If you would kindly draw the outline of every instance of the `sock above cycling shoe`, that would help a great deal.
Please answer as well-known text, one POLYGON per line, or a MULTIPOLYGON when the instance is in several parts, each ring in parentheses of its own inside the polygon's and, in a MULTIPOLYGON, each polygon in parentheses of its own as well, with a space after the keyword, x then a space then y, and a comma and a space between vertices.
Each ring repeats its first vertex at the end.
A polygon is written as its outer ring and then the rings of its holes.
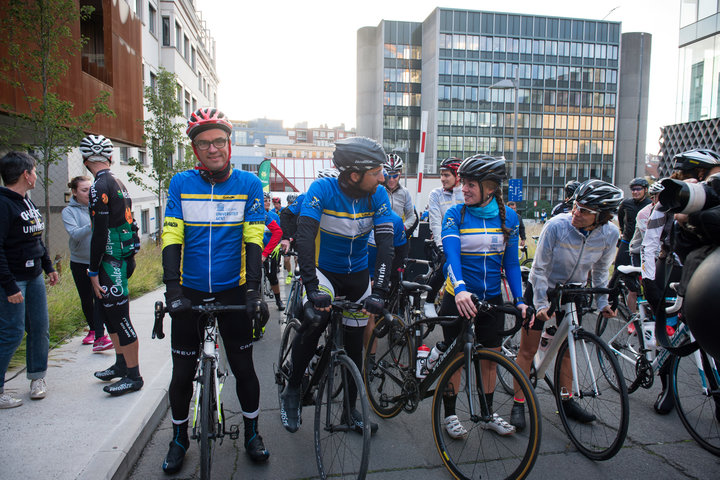
POLYGON ((517 431, 522 431, 526 426, 524 411, 524 406, 525 402, 524 399, 521 401, 515 400, 513 404, 511 411, 510 421, 509 423, 515 427, 517 431))
POLYGON ((173 423, 173 438, 169 445, 169 449, 162 466, 164 472, 168 474, 173 474, 178 472, 182 467, 185 455, 189 446, 189 442, 187 430, 188 428, 188 421, 178 424, 173 423))
POLYGON ((112 396, 119 396, 128 393, 140 390, 144 384, 142 377, 134 379, 128 376, 124 376, 118 381, 110 385, 105 386, 102 391, 104 391, 112 396))
POLYGON ((105 370, 95 372, 94 375, 97 378, 103 381, 109 381, 115 378, 121 378, 127 374, 127 368, 125 364, 124 360, 122 356, 118 357, 123 360, 120 363, 116 358, 116 363, 111 366, 105 370))
POLYGON ((260 463, 267 461, 270 455, 269 451, 264 446, 263 440, 258 431, 258 418, 251 419, 243 416, 244 424, 244 446, 247 453, 253 462, 260 463))

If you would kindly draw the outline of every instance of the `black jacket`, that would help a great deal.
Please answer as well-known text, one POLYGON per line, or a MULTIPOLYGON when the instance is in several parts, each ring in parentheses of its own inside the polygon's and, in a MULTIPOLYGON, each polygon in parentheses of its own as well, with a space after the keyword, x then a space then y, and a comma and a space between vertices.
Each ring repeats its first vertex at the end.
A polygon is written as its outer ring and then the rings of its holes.
POLYGON ((42 235, 44 231, 44 223, 39 211, 30 199, 4 187, 0 187, 0 284, 8 297, 21 291, 15 280, 30 280, 41 274, 43 270, 48 274, 54 271, 47 251, 42 241, 42 235))
POLYGON ((629 242, 632 238, 634 234, 636 222, 636 218, 639 211, 651 202, 649 197, 645 196, 641 201, 637 202, 632 198, 624 199, 618 210, 618 221, 621 232, 621 238, 629 242))

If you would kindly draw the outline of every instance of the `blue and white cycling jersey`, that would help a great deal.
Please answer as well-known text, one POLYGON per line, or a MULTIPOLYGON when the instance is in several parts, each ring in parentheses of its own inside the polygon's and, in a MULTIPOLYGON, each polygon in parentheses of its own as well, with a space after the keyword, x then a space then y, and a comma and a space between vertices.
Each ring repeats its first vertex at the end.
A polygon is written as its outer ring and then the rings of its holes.
POLYGON ((522 295, 522 283, 518 257, 518 230, 519 224, 517 214, 510 208, 505 208, 506 216, 505 225, 512 232, 506 244, 501 227, 501 221, 499 216, 487 219, 476 217, 467 208, 462 216, 463 204, 450 207, 443 218, 442 241, 446 259, 447 277, 446 290, 453 295, 462 291, 474 293, 482 300, 501 295, 501 270, 505 270, 513 296, 519 299, 522 295))
POLYGON ((306 195, 305 193, 299 195, 293 203, 287 207, 290 212, 295 216, 299 215, 302 206, 306 195))
POLYGON ((378 188, 372 196, 354 199, 343 193, 336 178, 322 178, 314 181, 309 188, 300 212, 300 216, 307 216, 319 222, 319 231, 316 239, 315 260, 316 267, 337 273, 351 273, 368 269, 368 238, 375 225, 392 224, 391 209, 387 193, 384 188, 378 188))

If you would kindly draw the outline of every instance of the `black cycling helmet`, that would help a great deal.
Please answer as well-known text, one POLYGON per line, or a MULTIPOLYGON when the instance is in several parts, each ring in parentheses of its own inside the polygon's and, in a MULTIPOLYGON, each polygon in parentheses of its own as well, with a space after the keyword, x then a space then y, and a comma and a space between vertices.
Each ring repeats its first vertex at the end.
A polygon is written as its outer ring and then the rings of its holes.
POLYGON ((335 150, 333 154, 333 162, 341 174, 344 171, 363 173, 374 168, 382 166, 386 160, 386 156, 383 147, 375 140, 365 137, 349 137, 335 142, 335 150))
POLYGON ((649 183, 645 178, 639 177, 634 179, 630 182, 629 187, 631 188, 635 186, 639 186, 643 188, 648 189, 649 187, 649 183))
POLYGON ((504 157, 495 157, 483 154, 478 154, 467 158, 461 163, 456 173, 462 178, 470 179, 478 181, 489 180, 501 184, 506 177, 505 161, 504 157))
POLYGON ((564 187, 565 194, 565 198, 569 198, 573 196, 578 186, 582 185, 579 181, 575 180, 571 180, 566 183, 564 187))
POLYGON ((595 179, 590 179, 581 184, 574 193, 573 200, 585 207, 602 212, 616 212, 623 199, 623 193, 621 189, 609 183, 595 179))
POLYGON ((674 170, 684 170, 682 171, 692 170, 696 168, 702 168, 709 169, 715 167, 720 166, 720 155, 712 150, 706 149, 695 149, 677 154, 673 159, 674 161, 674 170))
POLYGON ((715 315, 709 315, 708 312, 720 312, 720 295, 718 295, 717 286, 720 282, 720 249, 716 249, 708 257, 704 259, 693 274, 687 285, 683 306, 684 319, 696 339, 704 351, 713 356, 716 360, 720 361, 720 319, 715 315))
POLYGON ((462 162, 462 160, 456 157, 449 157, 442 160, 440 166, 440 170, 447 170, 451 171, 454 176, 457 176, 459 166, 462 162))

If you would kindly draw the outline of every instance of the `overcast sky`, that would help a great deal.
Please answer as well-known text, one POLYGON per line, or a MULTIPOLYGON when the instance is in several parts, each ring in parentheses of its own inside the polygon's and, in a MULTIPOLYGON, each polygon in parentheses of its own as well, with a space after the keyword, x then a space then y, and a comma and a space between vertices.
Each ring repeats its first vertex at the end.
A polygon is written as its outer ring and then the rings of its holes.
POLYGON ((377 26, 381 20, 422 21, 437 7, 497 11, 622 21, 622 32, 647 32, 652 34, 652 58, 648 120, 647 152, 658 153, 659 126, 675 123, 675 104, 678 50, 679 0, 599 0, 588 2, 581 0, 507 0, 497 9, 489 2, 450 0, 439 2, 431 0, 365 0, 361 2, 326 0, 286 1, 194 0, 217 43, 217 69, 220 81, 218 97, 219 107, 232 118, 246 120, 263 117, 283 120, 286 128, 305 120, 311 126, 345 124, 348 128, 356 126, 356 32, 363 26, 377 26))

